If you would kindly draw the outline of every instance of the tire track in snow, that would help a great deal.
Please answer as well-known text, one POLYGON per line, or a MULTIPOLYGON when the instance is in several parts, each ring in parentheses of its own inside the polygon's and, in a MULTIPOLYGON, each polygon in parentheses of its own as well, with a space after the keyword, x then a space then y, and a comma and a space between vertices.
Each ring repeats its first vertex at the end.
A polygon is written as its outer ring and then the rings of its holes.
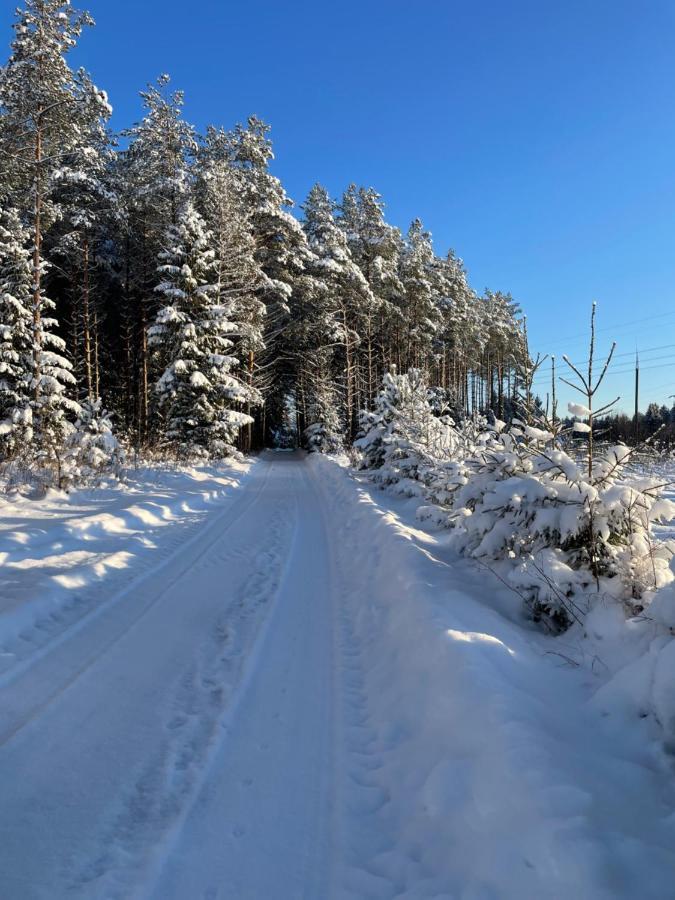
MULTIPOLYGON (((209 528, 229 515, 232 506, 240 501, 239 490, 248 479, 244 478, 238 487, 234 487, 214 522, 208 522, 208 513, 194 513, 178 524, 183 526, 174 537, 166 536, 155 552, 141 554, 134 560, 133 568, 128 575, 115 577, 115 591, 111 597, 101 603, 101 593, 105 588, 105 579, 95 582, 88 588, 70 590, 64 599, 55 600, 56 608, 52 611, 38 615, 33 623, 23 628, 19 633, 0 645, 0 688, 9 683, 29 666, 99 615, 106 612, 111 605, 122 599, 173 562, 177 553, 199 541, 203 534, 203 527, 209 528)), ((129 533, 127 546, 140 545, 147 549, 149 540, 147 531, 142 530, 129 533)), ((111 554, 104 552, 91 556, 87 568, 106 564, 111 554)), ((58 547, 50 540, 36 546, 31 545, 32 554, 43 545, 58 547)), ((240 518, 255 499, 255 496, 235 518, 240 518)), ((270 466, 268 462, 264 482, 269 478, 270 466)), ((265 488, 261 486, 256 497, 265 488)), ((127 509, 117 510, 123 513, 127 509)))
MULTIPOLYGON (((146 878, 146 890, 138 896, 160 900, 253 900, 257 898, 311 900, 332 896, 330 877, 334 772, 332 639, 334 635, 328 567, 328 541, 319 516, 319 499, 313 486, 307 484, 305 463, 296 456, 280 459, 277 465, 287 506, 298 505, 297 527, 274 603, 227 718, 228 738, 220 743, 201 779, 202 785, 164 846, 154 878, 146 878)), ((261 571, 266 566, 264 554, 256 555, 261 571)), ((260 546, 257 535, 249 544, 260 546)))
POLYGON ((417 738, 396 714, 383 716, 379 696, 382 689, 381 652, 389 636, 381 632, 387 621, 384 611, 397 602, 397 591, 408 592, 412 587, 405 578, 401 579, 387 547, 378 539, 381 528, 390 528, 373 507, 354 496, 357 492, 342 472, 334 479, 323 479, 317 466, 312 472, 324 500, 325 517, 339 528, 340 540, 333 542, 331 581, 337 593, 336 653, 342 684, 341 695, 337 700, 343 743, 340 808, 341 847, 337 848, 340 867, 334 895, 341 900, 389 900, 411 897, 449 898, 456 895, 439 884, 434 866, 425 856, 425 847, 411 819, 410 781, 415 782, 414 773, 401 768, 401 759, 408 751, 406 745, 417 738), (365 534, 372 534, 372 540, 362 540, 365 534))
MULTIPOLYGON (((379 548, 369 545, 364 547, 351 540, 350 522, 341 533, 342 542, 330 555, 330 582, 335 599, 335 659, 341 675, 337 680, 336 712, 342 744, 338 795, 339 821, 338 826, 342 844, 338 853, 342 868, 341 884, 335 884, 335 896, 349 900, 390 900, 404 894, 406 886, 403 877, 392 877, 391 858, 397 855, 397 837, 389 822, 387 813, 392 799, 389 787, 378 779, 377 773, 384 768, 387 745, 370 713, 362 642, 354 626, 354 616, 371 602, 362 580, 364 572, 374 573, 380 560, 379 548), (368 568, 359 567, 365 552, 368 559, 368 568)), ((331 509, 339 505, 339 498, 330 497, 312 472, 311 479, 319 498, 327 539, 331 539, 327 523, 331 509)))
MULTIPOLYGON (((138 613, 134 608, 132 617, 115 635, 102 646, 98 646, 72 673, 53 690, 39 700, 29 713, 10 723, 0 734, 0 748, 8 743, 28 725, 36 720, 52 703, 63 695, 94 665, 134 629, 162 600, 166 590, 165 586, 151 595, 138 613)), ((132 580, 127 586, 99 605, 89 614, 77 619, 75 623, 51 642, 43 646, 8 672, 0 676, 0 689, 19 679, 22 674, 93 622, 112 610, 122 601, 131 599, 133 607, 133 593, 145 583, 150 577, 159 573, 175 560, 175 555, 170 555, 132 580)), ((196 557, 189 558, 174 580, 179 580, 200 561, 222 537, 224 533, 229 532, 234 526, 262 496, 271 470, 269 466, 258 490, 251 499, 243 504, 234 517, 229 520, 220 531, 216 528, 231 511, 229 506, 219 514, 213 522, 207 523, 206 528, 215 533, 198 552, 196 557)), ((202 536, 201 530, 186 541, 176 540, 176 549, 187 550, 197 543, 202 536)))
MULTIPOLYGON (((146 890, 137 888, 152 856, 163 856, 164 845, 193 803, 214 756, 229 730, 228 717, 235 693, 242 690, 242 677, 252 646, 256 641, 283 578, 285 563, 296 524, 288 514, 287 505, 279 502, 259 543, 267 548, 257 555, 251 568, 251 575, 223 610, 214 617, 209 632, 197 650, 194 659, 178 678, 165 711, 165 736, 159 749, 143 763, 117 809, 107 815, 108 822, 97 841, 103 851, 83 869, 69 875, 70 889, 74 896, 104 896, 113 900, 147 896, 146 890)), ((220 565, 229 559, 246 557, 246 553, 234 551, 212 554, 220 565)), ((209 558, 204 568, 212 568, 217 564, 209 558)))

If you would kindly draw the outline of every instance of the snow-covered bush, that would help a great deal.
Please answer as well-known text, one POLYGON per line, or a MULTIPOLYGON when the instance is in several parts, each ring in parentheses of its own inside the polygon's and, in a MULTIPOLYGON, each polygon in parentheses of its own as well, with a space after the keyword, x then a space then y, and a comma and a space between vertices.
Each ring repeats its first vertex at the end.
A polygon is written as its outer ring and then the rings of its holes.
POLYGON ((448 417, 434 415, 423 376, 414 369, 406 375, 387 374, 374 411, 362 415, 363 435, 356 441, 362 468, 370 470, 374 482, 400 493, 423 496, 427 502, 417 511, 420 518, 453 528, 452 543, 458 551, 496 570, 526 601, 536 619, 544 619, 556 628, 565 628, 591 604, 586 594, 604 592, 626 603, 629 609, 640 608, 640 597, 668 583, 670 550, 663 544, 655 546, 651 533, 653 522, 675 517, 675 505, 660 498, 660 485, 654 478, 626 476, 633 451, 622 445, 596 450, 593 457, 576 458, 563 446, 572 435, 564 433, 558 421, 528 415, 529 423, 515 419, 508 429, 501 421, 476 418, 457 426, 448 417))
POLYGON ((67 439, 62 468, 62 487, 74 484, 89 482, 108 475, 118 476, 125 459, 125 453, 113 432, 110 414, 103 408, 101 399, 82 401, 80 415, 67 439))
POLYGON ((675 517, 675 506, 659 498, 659 485, 648 479, 636 480, 623 477, 632 451, 623 445, 605 449, 594 460, 591 474, 559 446, 553 435, 538 428, 513 426, 507 433, 492 437, 474 457, 464 463, 463 483, 453 492, 450 519, 454 526, 453 543, 461 552, 489 563, 501 560, 513 560, 513 566, 507 577, 510 583, 524 594, 538 616, 543 615, 564 626, 574 617, 575 603, 571 598, 590 589, 607 591, 624 600, 638 599, 647 588, 659 587, 667 577, 667 552, 655 550, 650 535, 651 524, 657 519, 675 517))
POLYGON ((49 455, 45 452, 32 452, 30 445, 3 467, 3 480, 8 491, 31 489, 40 494, 52 489, 66 490, 86 484, 96 483, 99 479, 107 477, 119 478, 127 455, 113 432, 110 414, 103 408, 101 399, 82 401, 78 406, 79 412, 75 423, 63 422, 63 443, 54 444, 49 455))
POLYGON ((342 448, 342 440, 339 432, 331 428, 329 423, 323 422, 317 422, 307 427, 304 432, 303 436, 305 446, 308 452, 335 453, 339 452, 342 448))
POLYGON ((406 374, 398 374, 392 369, 384 378, 374 411, 362 413, 360 418, 361 432, 354 445, 361 453, 361 468, 374 470, 373 477, 379 484, 400 485, 401 492, 413 494, 420 492, 415 483, 424 481, 426 472, 440 460, 453 457, 457 446, 456 433, 451 419, 435 415, 429 400, 427 381, 422 371, 412 369, 406 374))

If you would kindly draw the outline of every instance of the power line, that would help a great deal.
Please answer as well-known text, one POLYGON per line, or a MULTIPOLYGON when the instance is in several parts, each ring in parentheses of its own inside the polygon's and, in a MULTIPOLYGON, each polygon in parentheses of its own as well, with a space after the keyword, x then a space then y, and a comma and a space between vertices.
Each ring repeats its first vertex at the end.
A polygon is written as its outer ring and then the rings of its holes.
MULTIPOLYGON (((640 371, 658 370, 671 368, 675 367, 675 362, 650 366, 640 366, 640 371)), ((634 371, 634 366, 629 369, 618 371, 610 371, 606 374, 605 378, 620 376, 626 376, 630 374, 634 371)), ((540 391, 541 389, 550 385, 550 378, 541 382, 533 382, 532 387, 540 391)), ((675 386, 675 382, 670 382, 665 385, 660 387, 666 387, 670 385, 675 386)), ((660 388, 650 388, 654 392, 660 388)), ((558 380, 561 380, 561 376, 557 376, 558 380)))
MULTIPOLYGON (((612 374, 626 374, 634 371, 635 365, 626 366, 622 364, 623 367, 616 369, 610 369, 606 377, 612 374)), ((668 354, 661 356, 648 358, 647 362, 655 363, 661 360, 668 360, 672 359, 672 354, 668 354)), ((550 376, 543 373, 537 375, 533 380, 533 384, 543 382, 550 381, 550 376)), ((641 366, 639 367, 644 370, 651 368, 659 368, 659 366, 641 366)), ((661 365, 664 366, 675 364, 675 362, 669 364, 667 363, 661 365)), ((578 369, 582 364, 575 364, 578 369)), ((633 355, 633 351, 628 355, 633 355)), ((597 369, 600 369, 599 364, 597 369)), ((641 358, 642 361, 642 353, 641 358)))
MULTIPOLYGON (((675 309, 670 312, 641 317, 637 319, 631 320, 621 323, 606 326, 602 328, 596 329, 596 334, 611 331, 615 332, 632 326, 659 319, 675 316, 675 309)), ((555 347, 574 340, 588 339, 588 332, 586 331, 567 337, 560 338, 548 346, 555 347)))
MULTIPOLYGON (((675 344, 668 344, 639 350, 641 358, 644 358, 644 355, 665 349, 675 349, 675 344)), ((613 360, 634 356, 636 349, 613 355, 613 360)), ((573 362, 574 365, 578 368, 586 367, 588 364, 588 359, 584 359, 586 360, 573 362)), ((670 358, 670 354, 662 357, 652 357, 651 362, 660 359, 670 358)), ((599 363, 603 357, 607 354, 597 354, 595 358, 599 363)), ((544 376, 538 375, 536 380, 544 376)), ((650 361, 648 357, 646 361, 650 361)))

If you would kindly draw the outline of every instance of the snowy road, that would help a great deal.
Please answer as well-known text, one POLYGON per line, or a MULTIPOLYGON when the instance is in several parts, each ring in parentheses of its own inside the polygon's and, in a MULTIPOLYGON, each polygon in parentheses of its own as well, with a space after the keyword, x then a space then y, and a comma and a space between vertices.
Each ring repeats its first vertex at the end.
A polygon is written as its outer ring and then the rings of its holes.
POLYGON ((209 520, 195 540, 91 621, 85 620, 0 683, 0 895, 7 900, 66 897, 321 897, 330 814, 331 612, 326 586, 327 547, 316 493, 307 488, 308 472, 295 457, 260 462, 232 504, 209 520))
POLYGON ((588 705, 584 675, 560 667, 544 638, 501 615, 498 591, 448 558, 441 540, 404 523, 332 463, 285 453, 262 456, 244 482, 169 554, 157 552, 157 565, 48 640, 31 645, 0 677, 0 899, 57 900, 61 898, 183 900, 392 900, 396 897, 471 900, 664 898, 675 884, 675 791, 641 735, 606 725, 588 705))

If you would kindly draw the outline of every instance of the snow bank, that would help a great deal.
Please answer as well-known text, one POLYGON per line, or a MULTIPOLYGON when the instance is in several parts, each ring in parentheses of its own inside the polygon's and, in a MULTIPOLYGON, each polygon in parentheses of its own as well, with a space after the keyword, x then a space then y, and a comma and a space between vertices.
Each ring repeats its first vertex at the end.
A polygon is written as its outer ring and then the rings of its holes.
MULTIPOLYGON (((415 522, 416 500, 394 499, 356 479, 330 460, 316 457, 308 460, 329 504, 343 584, 339 586, 345 609, 342 660, 351 690, 345 702, 343 730, 353 752, 344 777, 350 790, 342 812, 349 861, 345 874, 351 896, 383 896, 521 899, 574 897, 589 900, 669 897, 675 874, 675 794, 661 748, 642 718, 625 720, 603 715, 592 698, 607 672, 587 654, 581 634, 546 637, 521 619, 521 603, 486 570, 455 555, 446 532, 428 534, 415 522)), ((667 704, 674 693, 668 671, 671 650, 663 663, 659 701, 667 704)), ((613 607, 616 627, 620 632, 617 606, 613 607)))
POLYGON ((20 495, 0 495, 0 675, 78 621, 152 573, 185 541, 199 539, 199 527, 209 510, 218 508, 249 471, 252 462, 231 461, 218 465, 189 468, 143 468, 129 471, 125 482, 112 481, 97 488, 66 493, 51 491, 39 500, 20 495))
MULTIPOLYGON (((648 593, 643 599, 644 607, 640 613, 627 619, 622 609, 615 604, 606 601, 597 605, 586 619, 583 643, 590 655, 598 661, 604 683, 595 696, 594 703, 603 714, 632 727, 639 722, 646 741, 662 742, 668 754, 675 753, 675 582, 662 577, 663 586, 648 593)), ((675 549, 675 520, 654 526, 655 537, 665 546, 675 549)), ((658 474, 663 483, 675 478, 673 467, 664 466, 658 474)), ((675 489, 671 488, 665 495, 666 501, 675 501, 675 489)), ((671 578, 675 580, 675 558, 670 559, 671 578)))

